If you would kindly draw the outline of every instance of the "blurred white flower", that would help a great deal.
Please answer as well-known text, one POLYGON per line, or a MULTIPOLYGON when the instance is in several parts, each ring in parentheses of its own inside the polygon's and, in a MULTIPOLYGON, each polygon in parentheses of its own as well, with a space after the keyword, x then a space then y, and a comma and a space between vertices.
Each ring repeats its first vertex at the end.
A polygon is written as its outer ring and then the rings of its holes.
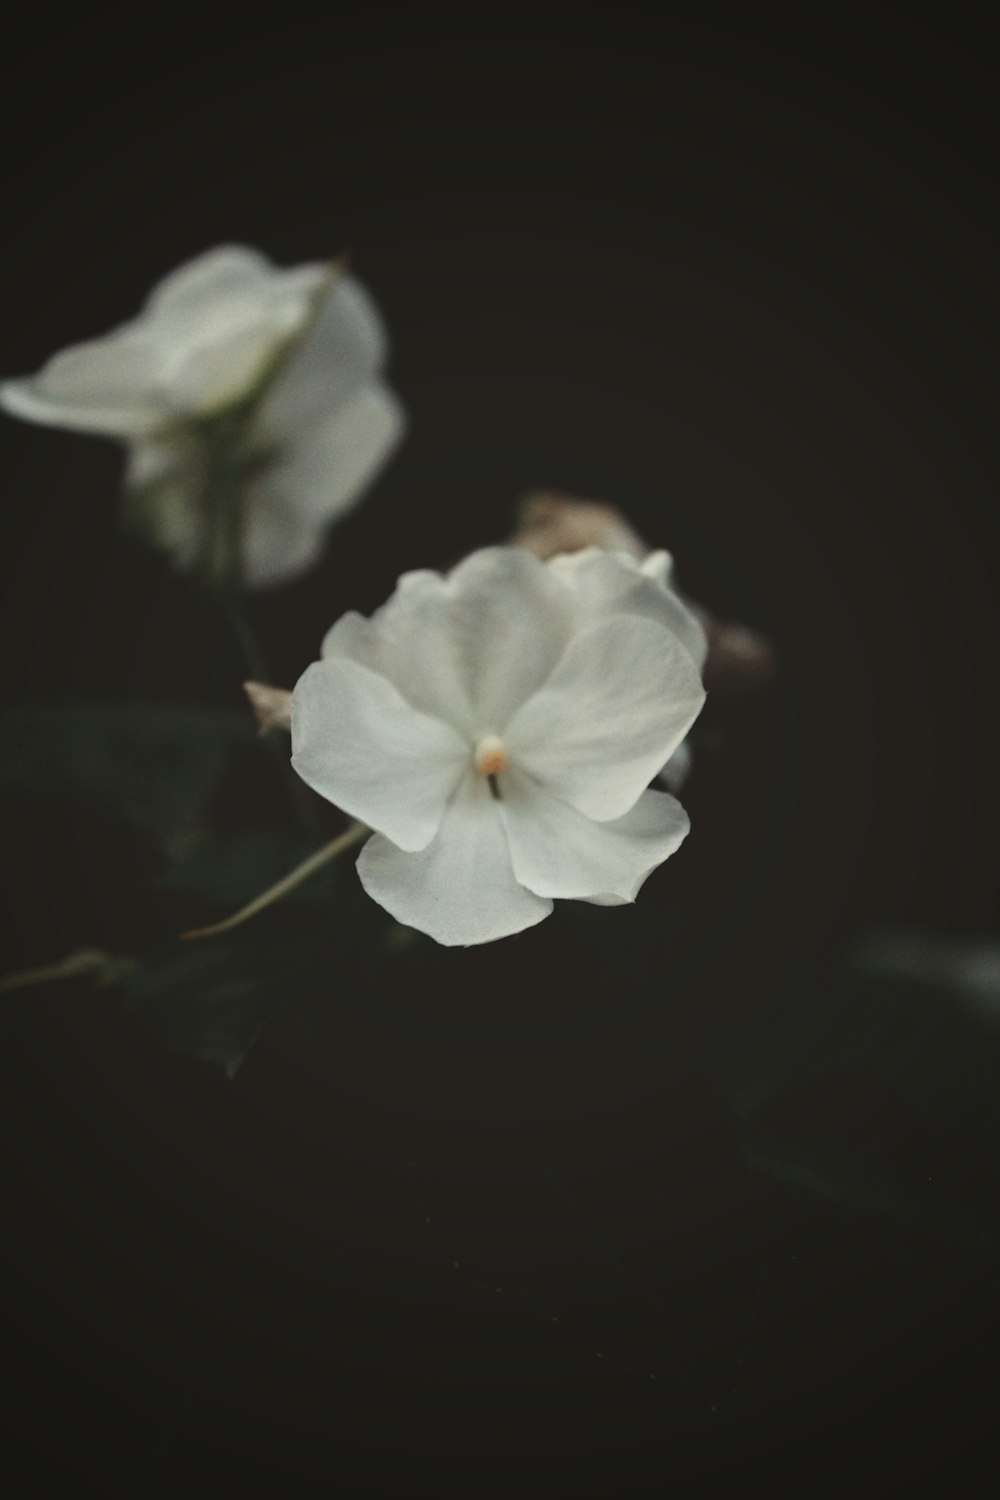
POLYGON ((427 570, 403 575, 392 598, 369 620, 351 612, 336 624, 323 642, 322 660, 307 668, 292 695, 292 764, 317 792, 375 830, 357 862, 364 889, 399 921, 450 945, 471 945, 516 933, 550 914, 553 898, 577 898, 608 906, 633 901, 646 876, 678 847, 689 829, 686 814, 673 796, 646 788, 690 728, 704 701, 689 621, 658 581, 665 555, 642 566, 617 554, 594 551, 544 564, 522 548, 496 547, 474 552, 445 577, 427 570))
POLYGON ((400 404, 378 375, 386 359, 386 337, 378 313, 363 287, 334 263, 312 263, 283 270, 249 247, 222 245, 175 269, 153 290, 139 316, 106 335, 55 354, 36 375, 0 383, 0 403, 10 414, 43 424, 113 437, 128 444, 126 475, 130 519, 183 570, 202 568, 218 574, 238 530, 241 582, 268 585, 294 575, 315 560, 328 523, 355 502, 400 439, 405 425, 400 404))

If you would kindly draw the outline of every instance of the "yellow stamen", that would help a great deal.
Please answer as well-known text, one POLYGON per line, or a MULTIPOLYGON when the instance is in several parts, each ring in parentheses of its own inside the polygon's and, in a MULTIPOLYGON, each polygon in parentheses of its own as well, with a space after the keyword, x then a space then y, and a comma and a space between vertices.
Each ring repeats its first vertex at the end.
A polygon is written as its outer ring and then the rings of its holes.
POLYGON ((474 760, 477 772, 484 777, 493 777, 507 771, 508 763, 506 748, 499 737, 491 734, 483 737, 476 747, 474 760))

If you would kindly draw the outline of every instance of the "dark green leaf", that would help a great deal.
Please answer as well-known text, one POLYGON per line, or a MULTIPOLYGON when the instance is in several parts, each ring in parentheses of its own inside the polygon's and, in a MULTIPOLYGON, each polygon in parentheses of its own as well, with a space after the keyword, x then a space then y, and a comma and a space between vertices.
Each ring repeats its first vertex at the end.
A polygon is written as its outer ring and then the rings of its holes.
POLYGON ((255 736, 249 717, 235 710, 177 704, 54 703, 5 704, 0 742, 0 794, 88 803, 151 839, 169 852, 181 849, 197 828, 219 778, 236 753, 253 745, 255 736))
POLYGON ((255 925, 222 937, 175 943, 139 961, 123 986, 126 1009, 141 1019, 167 1047, 221 1066, 233 1078, 265 1023, 328 979, 332 968, 319 957, 316 938, 261 917, 255 925))

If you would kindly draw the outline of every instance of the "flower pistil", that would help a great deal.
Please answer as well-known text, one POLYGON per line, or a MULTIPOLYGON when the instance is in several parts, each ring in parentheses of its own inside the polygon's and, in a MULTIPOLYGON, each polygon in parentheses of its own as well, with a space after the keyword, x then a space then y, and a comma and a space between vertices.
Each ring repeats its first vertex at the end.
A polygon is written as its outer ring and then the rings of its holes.
POLYGON ((474 762, 477 773, 487 779, 492 796, 498 800, 502 800, 498 777, 508 769, 508 758, 506 746, 500 737, 492 733, 484 736, 479 740, 474 753, 474 762))

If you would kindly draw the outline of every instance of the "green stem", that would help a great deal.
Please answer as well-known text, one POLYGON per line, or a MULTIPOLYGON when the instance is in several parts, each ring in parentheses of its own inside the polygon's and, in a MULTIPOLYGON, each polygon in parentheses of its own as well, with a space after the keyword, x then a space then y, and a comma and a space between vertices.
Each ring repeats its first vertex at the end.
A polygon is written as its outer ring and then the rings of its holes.
POLYGON ((97 949, 83 949, 72 953, 62 961, 19 972, 0 979, 0 993, 10 992, 36 985, 87 977, 93 977, 99 985, 112 984, 124 976, 133 966, 132 960, 118 957, 97 949))
POLYGON ((223 586, 215 591, 217 602, 228 623, 243 660, 247 672, 254 681, 269 682, 270 676, 262 652, 239 595, 231 588, 223 586))
POLYGON ((208 927, 190 930, 180 935, 184 940, 220 935, 235 928, 276 902, 295 889, 336 857, 367 837, 372 831, 363 823, 354 823, 330 843, 309 857, 281 880, 258 896, 232 916, 208 927))

